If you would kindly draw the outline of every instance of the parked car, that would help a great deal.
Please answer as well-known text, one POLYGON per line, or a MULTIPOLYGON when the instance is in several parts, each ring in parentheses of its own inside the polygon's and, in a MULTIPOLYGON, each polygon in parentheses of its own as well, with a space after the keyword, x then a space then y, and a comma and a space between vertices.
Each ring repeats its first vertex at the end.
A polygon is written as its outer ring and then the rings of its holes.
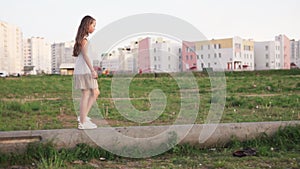
POLYGON ((0 71, 0 77, 8 77, 10 75, 5 71, 0 71))

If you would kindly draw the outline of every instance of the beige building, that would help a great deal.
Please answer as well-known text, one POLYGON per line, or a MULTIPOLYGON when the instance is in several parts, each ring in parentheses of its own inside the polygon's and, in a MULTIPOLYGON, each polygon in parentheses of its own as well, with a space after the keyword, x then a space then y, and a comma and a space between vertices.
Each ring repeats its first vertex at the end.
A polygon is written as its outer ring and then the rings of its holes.
POLYGON ((190 70, 197 70, 201 71, 207 68, 210 68, 214 70, 231 71, 254 71, 254 40, 243 39, 239 37, 232 37, 234 38, 220 39, 215 39, 204 41, 190 42, 184 41, 182 47, 182 59, 183 71, 190 70))
POLYGON ((23 47, 22 40, 23 35, 21 29, 18 27, 2 21, 0 21, 0 61, 1 59, 0 66, 0 70, 8 72, 9 74, 16 73, 22 73, 23 67, 23 47))

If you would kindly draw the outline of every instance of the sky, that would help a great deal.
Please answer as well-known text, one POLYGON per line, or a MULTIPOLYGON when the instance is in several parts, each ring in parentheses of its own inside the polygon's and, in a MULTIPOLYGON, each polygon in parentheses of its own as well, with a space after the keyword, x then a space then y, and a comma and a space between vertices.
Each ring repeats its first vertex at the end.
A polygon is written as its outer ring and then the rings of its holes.
POLYGON ((36 37, 44 37, 49 43, 70 41, 75 39, 76 31, 83 16, 90 15, 94 17, 97 21, 96 31, 113 22, 128 16, 145 13, 157 13, 170 15, 184 20, 196 27, 200 31, 209 39, 213 39, 227 38, 235 36, 239 36, 246 39, 253 39, 256 41, 267 41, 274 40, 275 36, 281 34, 285 34, 291 39, 300 40, 300 0, 200 0, 84 0, 19 0, 2 0, 0 7, 0 20, 20 27, 23 33, 23 38, 36 37))

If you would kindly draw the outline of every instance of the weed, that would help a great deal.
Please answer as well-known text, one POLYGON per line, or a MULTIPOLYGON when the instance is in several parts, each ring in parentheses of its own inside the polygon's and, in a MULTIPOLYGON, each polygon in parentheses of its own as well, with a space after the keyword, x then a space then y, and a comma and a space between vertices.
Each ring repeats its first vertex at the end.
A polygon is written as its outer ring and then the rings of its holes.
MULTIPOLYGON (((160 168, 163 166, 170 168, 239 168, 252 168, 263 168, 267 162, 272 168, 299 168, 300 162, 299 154, 300 146, 300 126, 290 126, 280 129, 272 136, 262 135, 258 138, 243 142, 236 140, 234 140, 229 144, 226 147, 208 150, 196 147, 188 144, 178 145, 175 146, 167 152, 158 156, 148 159, 138 160, 120 157, 113 154, 98 147, 92 147, 85 144, 79 144, 75 147, 70 149, 63 149, 57 150, 51 142, 47 143, 30 144, 24 154, 0 154, 0 163, 2 167, 13 165, 29 166, 34 162, 38 168, 92 168, 88 165, 91 160, 103 157, 108 161, 100 164, 106 164, 106 168, 120 168, 120 165, 128 168, 130 164, 132 168, 147 168, 147 166, 152 166, 152 168, 160 168), (232 157, 232 152, 243 147, 251 147, 256 149, 258 153, 258 157, 246 157, 245 159, 241 158, 232 157), (84 163, 78 166, 72 163, 79 160, 84 161, 84 163), (132 167, 132 163, 136 163, 136 165, 132 167)), ((170 144, 173 144, 175 136, 170 133, 170 144)))

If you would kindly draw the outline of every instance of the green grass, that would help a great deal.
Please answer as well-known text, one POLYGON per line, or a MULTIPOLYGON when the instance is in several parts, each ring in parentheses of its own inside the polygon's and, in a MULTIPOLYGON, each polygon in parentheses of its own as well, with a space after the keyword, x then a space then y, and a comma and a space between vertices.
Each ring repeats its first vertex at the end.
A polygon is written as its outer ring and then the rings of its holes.
MULTIPOLYGON (((227 168, 290 168, 295 169, 300 167, 300 126, 281 129, 272 137, 267 137, 263 135, 257 139, 244 142, 233 141, 224 147, 208 149, 203 149, 187 145, 178 145, 162 155, 146 159, 130 159, 116 156, 100 148, 91 147, 81 143, 72 149, 66 149, 56 150, 52 143, 42 144, 31 144, 24 154, 0 154, 0 168, 15 165, 37 168, 70 168, 79 169, 106 168, 227 168), (258 151, 258 155, 241 158, 232 157, 232 152, 245 147, 252 147, 258 151), (104 157, 107 161, 100 161, 99 157, 104 157)), ((0 79, 0 131, 73 128, 77 126, 75 110, 73 106, 72 93, 72 76, 54 76, 34 76, 0 79)), ((238 72, 226 72, 226 103, 221 122, 225 123, 236 122, 287 121, 292 120, 300 120, 300 70, 275 70, 273 71, 238 72)), ((167 74, 159 74, 155 79, 153 74, 143 74, 142 76, 138 75, 134 78, 129 88, 129 94, 132 99, 131 104, 139 111, 147 111, 151 108, 149 95, 153 89, 160 89, 165 93, 167 104, 161 115, 152 122, 142 123, 133 122, 123 117, 116 108, 111 97, 111 77, 102 77, 98 79, 101 93, 97 102, 102 113, 112 126, 145 125, 163 125, 172 124, 176 119, 180 110, 180 95, 179 87, 174 78, 167 74)), ((206 120, 211 104, 216 102, 219 98, 212 98, 212 91, 209 77, 206 73, 194 72, 198 86, 200 97, 200 106, 197 117, 196 123, 202 123, 206 120)))
POLYGON ((75 147, 71 149, 55 149, 52 143, 40 144, 30 144, 24 154, 0 154, 0 163, 2 167, 15 165, 20 166, 32 166, 33 163, 38 168, 72 168, 76 169, 80 168, 84 169, 97 168, 183 168, 224 168, 228 169, 235 168, 293 168, 295 169, 300 167, 300 126, 289 127, 279 129, 272 137, 267 137, 264 135, 258 138, 244 142, 234 141, 223 147, 215 148, 201 148, 185 144, 181 145, 177 145, 163 154, 151 158, 143 159, 132 159, 117 156, 98 147, 91 147, 85 144, 79 144, 75 147), (256 149, 258 155, 243 157, 244 158, 233 157, 232 153, 235 151, 246 147, 250 147, 256 149), (98 160, 105 157, 105 161, 98 160))
MULTIPOLYGON (((43 129, 72 128, 76 127, 76 116, 73 104, 72 95, 72 76, 64 76, 50 75, 48 76, 31 76, 25 77, 0 79, 0 131, 43 129), (19 122, 21 118, 22 123, 19 122)), ((226 102, 221 121, 222 123, 239 122, 286 121, 293 120, 300 120, 300 106, 299 102, 300 86, 300 70, 276 70, 272 71, 238 72, 226 72, 226 102)), ((111 91, 112 77, 102 77, 98 79, 101 93, 97 102, 101 112, 112 126, 137 125, 163 125, 172 124, 176 119, 181 108, 180 89, 174 75, 160 74, 155 79, 153 74, 142 74, 134 77, 129 87, 129 95, 132 100, 128 103, 131 103, 137 111, 148 111, 151 106, 149 98, 149 94, 155 89, 159 89, 165 94, 166 100, 166 107, 157 119, 150 122, 140 123, 128 120, 117 110, 112 97, 111 91)), ((207 117, 212 102, 217 102, 220 98, 212 98, 212 91, 210 81, 208 74, 199 72, 194 72, 198 86, 200 98, 200 107, 197 116, 196 123, 204 123, 207 117)), ((191 84, 187 81, 185 85, 191 84)), ((129 78, 124 75, 124 79, 129 78)), ((191 105, 192 109, 196 106, 191 105)), ((125 101, 119 101, 120 104, 125 101)))

